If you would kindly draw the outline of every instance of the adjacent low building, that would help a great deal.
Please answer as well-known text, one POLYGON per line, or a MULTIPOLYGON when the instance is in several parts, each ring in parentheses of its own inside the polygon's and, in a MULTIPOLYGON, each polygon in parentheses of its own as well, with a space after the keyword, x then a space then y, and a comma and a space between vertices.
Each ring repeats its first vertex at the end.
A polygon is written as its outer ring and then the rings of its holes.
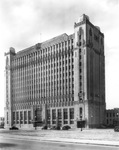
POLYGON ((99 27, 95 26, 90 22, 89 17, 83 14, 79 19, 74 25, 74 33, 70 35, 63 34, 41 43, 38 43, 30 47, 20 51, 16 53, 14 48, 10 48, 10 49, 5 55, 6 64, 5 69, 5 127, 9 127, 13 125, 23 128, 25 127, 28 128, 33 127, 37 122, 37 126, 41 126, 44 123, 50 126, 59 125, 57 126, 69 125, 73 127, 83 127, 88 128, 99 127, 104 124, 105 114, 105 67, 104 44, 104 34, 101 32, 99 27))
POLYGON ((116 123, 116 121, 119 121, 119 108, 113 108, 115 109, 110 109, 106 110, 106 126, 109 127, 114 127, 116 123))

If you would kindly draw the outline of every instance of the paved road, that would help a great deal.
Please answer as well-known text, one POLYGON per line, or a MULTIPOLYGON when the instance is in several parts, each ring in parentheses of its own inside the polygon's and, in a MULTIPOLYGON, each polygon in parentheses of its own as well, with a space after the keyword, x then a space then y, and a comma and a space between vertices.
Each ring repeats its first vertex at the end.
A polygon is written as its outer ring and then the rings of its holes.
POLYGON ((28 150, 119 150, 119 147, 102 146, 98 145, 100 146, 93 145, 77 144, 64 143, 52 142, 47 142, 35 140, 24 139, 10 138, 4 136, 0 136, 0 150, 28 150))

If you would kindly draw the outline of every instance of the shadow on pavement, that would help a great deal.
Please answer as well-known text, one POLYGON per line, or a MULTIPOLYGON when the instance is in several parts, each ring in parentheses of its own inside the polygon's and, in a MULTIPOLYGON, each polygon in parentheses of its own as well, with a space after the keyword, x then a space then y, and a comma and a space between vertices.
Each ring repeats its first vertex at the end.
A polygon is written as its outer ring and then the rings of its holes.
POLYGON ((0 148, 10 147, 14 147, 18 145, 17 144, 5 143, 0 143, 0 148))

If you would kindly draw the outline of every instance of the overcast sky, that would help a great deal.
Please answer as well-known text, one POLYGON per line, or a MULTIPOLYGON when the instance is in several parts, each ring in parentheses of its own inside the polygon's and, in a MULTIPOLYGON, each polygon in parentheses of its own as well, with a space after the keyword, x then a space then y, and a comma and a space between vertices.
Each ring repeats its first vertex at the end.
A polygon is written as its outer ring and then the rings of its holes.
POLYGON ((0 0, 0 80, 0 116, 4 116, 4 77, 5 61, 4 52, 7 52, 9 49, 9 47, 15 47, 16 52, 33 45, 42 41, 44 41, 53 37, 59 35, 63 33, 72 34, 74 31, 74 24, 82 14, 86 14, 90 17, 90 21, 95 25, 100 27, 105 36, 105 63, 106 73, 105 71, 106 77, 106 105, 107 109, 119 107, 119 36, 119 0, 60 0, 0 0))

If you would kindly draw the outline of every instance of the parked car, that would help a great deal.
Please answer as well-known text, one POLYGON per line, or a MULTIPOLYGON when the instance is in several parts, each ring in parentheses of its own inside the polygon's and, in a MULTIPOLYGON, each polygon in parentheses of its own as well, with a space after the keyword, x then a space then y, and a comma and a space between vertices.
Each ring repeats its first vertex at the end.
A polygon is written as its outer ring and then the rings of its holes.
POLYGON ((56 126, 56 130, 60 130, 60 126, 56 126))
POLYGON ((42 128, 42 130, 47 130, 47 126, 45 124, 42 128))
POLYGON ((49 129, 52 130, 60 130, 60 126, 53 126, 49 129))
POLYGON ((8 129, 10 130, 19 130, 19 128, 14 126, 13 126, 8 129))
POLYGON ((66 125, 62 127, 62 130, 68 130, 72 128, 68 125, 66 125))
POLYGON ((54 126, 50 127, 50 130, 55 130, 55 128, 57 127, 54 126))

